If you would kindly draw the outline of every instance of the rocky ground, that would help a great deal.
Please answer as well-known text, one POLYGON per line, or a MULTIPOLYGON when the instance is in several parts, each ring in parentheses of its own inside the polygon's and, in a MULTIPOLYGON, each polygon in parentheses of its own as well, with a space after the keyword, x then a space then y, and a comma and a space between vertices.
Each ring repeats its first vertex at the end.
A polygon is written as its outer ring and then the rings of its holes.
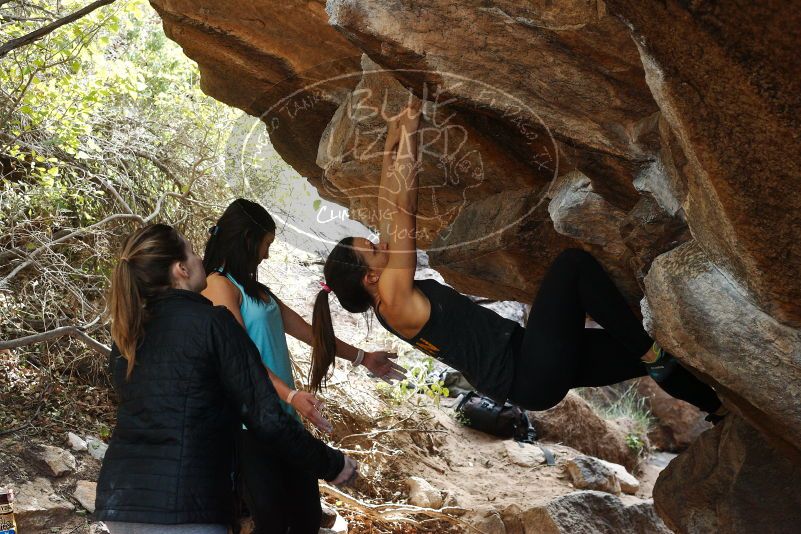
MULTIPOLYGON (((412 380, 409 388, 381 386, 364 371, 339 364, 325 393, 326 411, 336 430, 328 440, 361 461, 361 475, 354 487, 343 490, 322 486, 324 498, 340 517, 332 532, 378 533, 450 532, 523 533, 670 532, 654 512, 651 495, 656 476, 675 455, 654 449, 648 435, 662 448, 684 448, 703 428, 698 422, 698 413, 664 399, 659 404, 666 420, 651 422, 650 431, 632 417, 654 392, 645 383, 639 386, 641 393, 632 394, 633 389, 600 389, 572 393, 556 409, 529 414, 541 440, 535 444, 523 444, 486 435, 463 426, 455 415, 452 398, 414 393, 415 387, 425 393, 430 362, 407 349, 366 318, 335 311, 334 324, 340 336, 366 348, 391 347, 399 353, 403 364, 423 378, 412 380)), ((112 426, 113 404, 105 397, 97 397, 102 404, 85 413, 81 422, 74 413, 64 425, 26 426, 0 436, 0 486, 15 488, 19 527, 22 532, 103 532, 102 524, 91 521, 95 484, 107 434, 103 429, 112 426)), ((263 279, 285 302, 308 315, 321 270, 316 258, 278 244, 262 272, 263 279)), ((6 365, 1 385, 4 398, 16 398, 21 382, 6 365)), ((290 349, 298 366, 296 377, 305 377, 309 351, 291 339, 290 349)), ((501 312, 522 321, 526 308, 514 303, 495 303, 501 312)), ((51 413, 60 403, 48 397, 43 413, 51 413)), ((13 354, 5 354, 5 363, 20 364, 13 354)), ((422 270, 421 276, 435 276, 434 271, 422 270)), ((69 390, 54 395, 69 399, 69 390)))

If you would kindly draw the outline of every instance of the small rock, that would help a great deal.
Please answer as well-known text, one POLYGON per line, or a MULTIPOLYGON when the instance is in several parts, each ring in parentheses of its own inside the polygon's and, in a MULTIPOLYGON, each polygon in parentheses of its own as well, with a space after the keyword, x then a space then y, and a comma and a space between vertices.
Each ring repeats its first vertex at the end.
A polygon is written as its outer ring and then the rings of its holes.
POLYGON ((95 482, 83 480, 78 480, 73 496, 81 505, 85 509, 91 513, 94 513, 95 509, 95 505, 96 489, 97 483, 95 482))
POLYGON ((431 508, 441 508, 443 500, 440 492, 434 488, 431 484, 421 477, 410 477, 405 482, 409 489, 409 503, 416 506, 431 508))
POLYGON ((510 440, 504 441, 507 456, 513 464, 524 467, 534 467, 545 463, 546 459, 544 454, 536 445, 517 442, 510 440))
POLYGON ((636 478, 628 472, 624 466, 600 459, 595 459, 613 472, 617 478, 619 482, 621 490, 625 493, 634 495, 639 490, 640 484, 637 478, 636 478))
POLYGON ((86 436, 87 449, 90 455, 94 458, 102 461, 109 446, 99 439, 90 436, 86 436))
POLYGON ((100 522, 98 523, 91 523, 89 527, 89 534, 109 534, 109 529, 104 523, 100 522))
POLYGON ((43 445, 31 449, 28 455, 34 463, 38 464, 42 474, 57 477, 71 473, 75 471, 78 466, 74 457, 70 452, 60 448, 48 445, 43 445))
POLYGON ((588 456, 579 456, 566 462, 565 467, 572 480, 575 487, 579 489, 597 490, 617 495, 621 493, 621 487, 618 479, 614 472, 595 458, 588 456))
POLYGON ((53 527, 62 527, 68 523, 73 513, 75 507, 70 503, 56 494, 49 480, 41 477, 25 483, 15 493, 15 514, 20 532, 37 532, 46 531, 53 527))
POLYGON ((77 435, 71 432, 68 432, 67 437, 68 444, 69 444, 73 451, 79 452, 87 450, 87 442, 77 435))

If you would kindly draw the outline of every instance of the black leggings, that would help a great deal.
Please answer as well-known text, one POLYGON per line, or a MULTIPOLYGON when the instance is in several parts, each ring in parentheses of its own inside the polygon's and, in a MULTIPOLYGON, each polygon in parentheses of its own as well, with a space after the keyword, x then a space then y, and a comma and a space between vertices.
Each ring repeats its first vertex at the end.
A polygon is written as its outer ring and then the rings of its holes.
POLYGON ((315 534, 319 532, 322 515, 318 481, 312 474, 289 466, 263 442, 259 440, 246 430, 240 430, 237 441, 237 449, 240 486, 240 490, 255 524, 254 534, 315 534))
MULTIPOLYGON (((530 410, 545 410, 558 404, 571 388, 608 385, 646 375, 647 371, 640 358, 649 350, 653 342, 608 275, 591 254, 579 249, 567 249, 557 257, 544 277, 531 309, 524 336, 517 336, 515 351, 515 375, 509 397, 510 401, 530 410), (590 315, 603 329, 584 328, 586 315, 590 315)), ((691 403, 711 414, 721 406, 715 391, 679 365, 675 370, 660 386, 671 395, 691 403)))

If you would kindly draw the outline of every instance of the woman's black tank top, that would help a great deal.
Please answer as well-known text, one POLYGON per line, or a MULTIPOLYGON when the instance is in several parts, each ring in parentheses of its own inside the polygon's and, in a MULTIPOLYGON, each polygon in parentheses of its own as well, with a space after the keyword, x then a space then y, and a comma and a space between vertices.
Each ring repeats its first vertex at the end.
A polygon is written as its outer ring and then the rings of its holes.
POLYGON ((378 320, 387 330, 425 353, 462 372, 465 377, 477 390, 499 402, 505 401, 512 383, 514 360, 512 338, 522 334, 523 328, 513 321, 502 317, 495 312, 477 304, 455 290, 434 280, 414 280, 415 287, 419 288, 431 303, 431 316, 414 338, 405 338, 388 325, 380 313, 376 313, 378 320))

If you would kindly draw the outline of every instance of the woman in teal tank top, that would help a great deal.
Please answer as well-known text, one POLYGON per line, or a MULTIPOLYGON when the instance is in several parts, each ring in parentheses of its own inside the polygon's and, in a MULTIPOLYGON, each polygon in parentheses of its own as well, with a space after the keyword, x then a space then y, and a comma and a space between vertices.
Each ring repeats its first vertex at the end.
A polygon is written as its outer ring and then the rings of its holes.
MULTIPOLYGON (((308 344, 313 340, 311 325, 256 279, 258 266, 269 254, 269 249, 275 237, 275 222, 260 204, 239 198, 230 205, 210 232, 204 255, 204 263, 208 285, 202 294, 216 305, 225 306, 245 329, 259 351, 267 372, 286 412, 304 417, 325 432, 331 432, 331 425, 319 412, 321 401, 310 392, 297 390, 285 336, 290 335, 308 344)), ((240 488, 256 525, 255 533, 264 532, 317 533, 320 526, 321 513, 317 481, 300 466, 290 465, 272 451, 269 443, 260 443, 244 428, 237 439, 239 464, 240 488)), ((388 380, 402 378, 403 369, 392 361, 393 355, 383 352, 364 352, 336 338, 336 355, 356 365, 365 365, 374 375, 388 380)))

